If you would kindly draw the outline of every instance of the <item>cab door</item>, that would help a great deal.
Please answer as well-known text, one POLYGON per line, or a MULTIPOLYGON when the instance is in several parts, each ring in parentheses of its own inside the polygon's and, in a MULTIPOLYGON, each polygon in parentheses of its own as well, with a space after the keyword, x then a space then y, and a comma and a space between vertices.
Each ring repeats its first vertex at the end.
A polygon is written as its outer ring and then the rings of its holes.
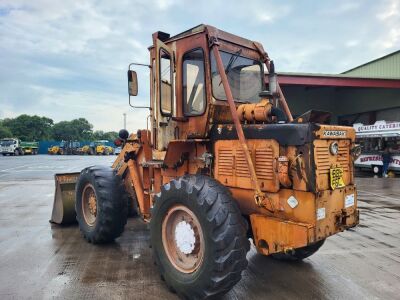
POLYGON ((168 46, 158 39, 156 39, 155 44, 156 44, 155 75, 154 89, 156 93, 154 100, 155 102, 153 106, 155 109, 154 114, 155 120, 154 124, 156 133, 156 148, 161 151, 166 151, 168 144, 174 137, 174 132, 177 125, 175 121, 172 120, 176 113, 175 88, 175 78, 174 55, 173 48, 168 46))

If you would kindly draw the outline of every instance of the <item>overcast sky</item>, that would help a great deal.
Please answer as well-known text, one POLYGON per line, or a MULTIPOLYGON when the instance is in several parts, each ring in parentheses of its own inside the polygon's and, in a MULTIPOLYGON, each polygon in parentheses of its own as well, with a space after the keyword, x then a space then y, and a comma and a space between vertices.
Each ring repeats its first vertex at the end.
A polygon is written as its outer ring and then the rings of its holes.
MULTIPOLYGON (((146 110, 132 110, 128 105, 126 70, 130 61, 148 63, 148 47, 151 43, 151 33, 160 30, 173 35, 202 23, 209 24, 229 32, 261 42, 274 61, 277 71, 339 73, 358 65, 400 49, 400 0, 346 1, 271 1, 265 0, 227 1, 141 0, 137 1, 121 0, 117 1, 35 0, 0 0, 0 118, 13 117, 23 113, 48 116, 56 122, 81 117, 87 118, 97 130, 119 130, 123 124, 123 112, 127 113, 128 128, 132 131, 145 127, 146 110)), ((139 97, 133 99, 137 105, 148 104, 148 69, 139 69, 139 97)))

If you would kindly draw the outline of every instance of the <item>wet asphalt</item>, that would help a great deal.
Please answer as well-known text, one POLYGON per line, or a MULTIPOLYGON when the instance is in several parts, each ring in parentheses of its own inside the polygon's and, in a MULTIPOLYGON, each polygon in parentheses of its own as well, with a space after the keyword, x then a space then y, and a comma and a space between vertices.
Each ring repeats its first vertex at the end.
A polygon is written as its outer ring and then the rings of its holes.
MULTIPOLYGON (((76 225, 65 227, 49 224, 54 194, 53 175, 58 173, 79 171, 86 166, 97 164, 111 165, 115 157, 61 156, 40 156, 0 157, 0 299, 177 299, 163 283, 153 262, 149 242, 147 226, 138 219, 130 219, 123 235, 112 244, 97 246, 85 243, 76 225)), ((316 254, 298 263, 280 262, 257 254, 253 246, 248 255, 249 265, 242 279, 223 299, 399 299, 400 291, 400 178, 374 178, 366 174, 357 180, 361 218, 359 227, 331 237, 316 254)))

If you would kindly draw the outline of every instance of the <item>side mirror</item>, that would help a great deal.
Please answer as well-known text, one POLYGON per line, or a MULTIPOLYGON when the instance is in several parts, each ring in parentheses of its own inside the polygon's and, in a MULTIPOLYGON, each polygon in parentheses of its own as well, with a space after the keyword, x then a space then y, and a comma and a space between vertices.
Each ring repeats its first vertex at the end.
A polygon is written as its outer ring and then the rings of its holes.
POLYGON ((127 74, 128 76, 128 92, 130 96, 137 96, 138 92, 138 85, 137 78, 137 74, 136 72, 132 70, 128 70, 127 74))
POLYGON ((277 84, 277 76, 275 72, 274 62, 271 60, 270 64, 269 75, 268 74, 269 80, 269 90, 272 95, 276 95, 278 93, 277 84))

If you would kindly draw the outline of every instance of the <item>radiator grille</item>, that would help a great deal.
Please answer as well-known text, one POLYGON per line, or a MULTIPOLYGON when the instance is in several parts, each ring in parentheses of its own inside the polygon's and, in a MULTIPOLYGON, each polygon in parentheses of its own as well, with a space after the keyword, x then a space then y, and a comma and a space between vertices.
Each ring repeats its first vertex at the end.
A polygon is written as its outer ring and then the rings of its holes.
MULTIPOLYGON (((230 149, 220 148, 218 154, 219 155, 218 162, 218 175, 230 176, 235 175, 238 177, 250 177, 250 173, 247 164, 244 154, 243 150, 237 148, 234 155, 234 150, 230 149), (235 173, 232 171, 235 170, 235 173)), ((274 179, 274 172, 273 168, 274 154, 272 148, 264 148, 260 149, 256 149, 255 154, 255 162, 256 174, 259 179, 272 180, 274 179)), ((252 156, 254 152, 250 151, 250 155, 252 156)))
POLYGON ((322 145, 317 145, 315 148, 316 163, 318 174, 328 174, 332 164, 340 165, 343 169, 345 173, 349 171, 349 146, 345 143, 339 143, 339 150, 336 156, 331 155, 328 144, 322 145))
MULTIPOLYGON (((226 186, 233 187, 237 187, 243 189, 254 189, 254 182, 252 182, 249 169, 247 163, 245 153, 242 148, 242 146, 238 140, 222 140, 215 143, 215 153, 216 157, 214 166, 215 178, 226 186)), ((248 140, 247 145, 254 166, 259 185, 262 191, 275 192, 279 191, 279 182, 276 168, 276 164, 279 154, 279 144, 273 140, 248 140)))
POLYGON ((228 176, 232 176, 233 174, 233 150, 231 149, 220 148, 218 152, 218 171, 219 175, 228 176))
MULTIPOLYGON (((243 150, 237 149, 236 153, 235 162, 236 176, 241 177, 250 177, 250 174, 245 157, 243 150)), ((251 152, 250 150, 250 154, 251 156, 251 152)))
POLYGON ((258 178, 261 179, 272 180, 274 179, 273 160, 274 162, 273 150, 270 148, 265 148, 263 149, 257 149, 255 155, 256 153, 255 161, 256 159, 256 173, 258 178))

